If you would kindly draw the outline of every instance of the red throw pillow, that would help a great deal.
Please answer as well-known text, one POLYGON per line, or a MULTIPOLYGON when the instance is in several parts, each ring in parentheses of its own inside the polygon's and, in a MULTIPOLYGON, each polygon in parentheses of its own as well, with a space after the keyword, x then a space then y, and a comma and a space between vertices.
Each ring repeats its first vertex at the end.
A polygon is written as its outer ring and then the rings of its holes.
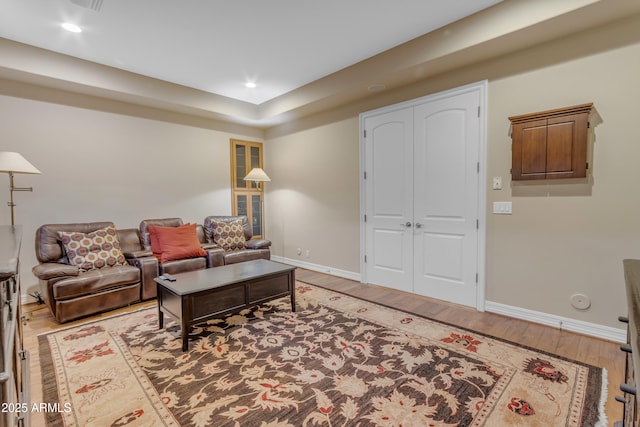
POLYGON ((148 224, 147 229, 149 233, 150 244, 153 254, 159 254, 161 253, 160 246, 157 235, 156 230, 159 226, 149 225, 148 224))
POLYGON ((152 225, 148 225, 147 228, 149 235, 151 249, 154 255, 160 255, 162 251, 156 230, 159 229, 170 229, 168 230, 184 227, 188 227, 192 224, 184 224, 176 227, 162 226, 152 225))
POLYGON ((159 248, 159 253, 153 249, 154 237, 151 237, 152 251, 159 256, 160 262, 168 262, 166 261, 195 257, 206 256, 207 252, 202 248, 196 234, 196 224, 185 224, 178 227, 149 226, 149 231, 151 236, 155 235, 159 248))

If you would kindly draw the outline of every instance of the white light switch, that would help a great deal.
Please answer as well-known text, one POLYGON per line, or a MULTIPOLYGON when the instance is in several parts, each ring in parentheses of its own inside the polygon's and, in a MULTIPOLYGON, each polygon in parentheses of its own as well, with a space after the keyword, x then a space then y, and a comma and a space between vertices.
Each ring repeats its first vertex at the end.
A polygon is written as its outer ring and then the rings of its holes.
POLYGON ((500 176, 494 176, 492 180, 492 188, 495 190, 501 190, 502 188, 502 177, 500 176))
POLYGON ((493 213, 496 214, 508 214, 508 215, 512 214, 512 202, 493 202, 493 213))

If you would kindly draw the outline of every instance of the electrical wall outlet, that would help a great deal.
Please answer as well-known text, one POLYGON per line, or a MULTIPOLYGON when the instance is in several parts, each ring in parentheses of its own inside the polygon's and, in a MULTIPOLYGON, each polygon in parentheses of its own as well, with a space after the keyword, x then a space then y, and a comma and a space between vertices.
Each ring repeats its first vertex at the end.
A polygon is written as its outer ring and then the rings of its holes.
POLYGON ((502 177, 500 176, 494 176, 492 180, 492 189, 495 190, 501 190, 502 188, 502 177))

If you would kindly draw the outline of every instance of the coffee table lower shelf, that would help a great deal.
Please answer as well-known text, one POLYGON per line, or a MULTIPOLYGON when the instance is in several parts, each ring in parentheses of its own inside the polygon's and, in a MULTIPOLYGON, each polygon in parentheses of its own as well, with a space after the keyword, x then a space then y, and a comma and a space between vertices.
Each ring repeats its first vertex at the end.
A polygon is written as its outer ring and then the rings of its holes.
POLYGON ((176 282, 170 282, 156 277, 157 289, 159 328, 164 328, 164 314, 176 320, 181 326, 182 351, 187 351, 190 326, 272 300, 290 295, 292 311, 295 311, 295 267, 264 260, 257 260, 180 274, 175 274, 176 282))

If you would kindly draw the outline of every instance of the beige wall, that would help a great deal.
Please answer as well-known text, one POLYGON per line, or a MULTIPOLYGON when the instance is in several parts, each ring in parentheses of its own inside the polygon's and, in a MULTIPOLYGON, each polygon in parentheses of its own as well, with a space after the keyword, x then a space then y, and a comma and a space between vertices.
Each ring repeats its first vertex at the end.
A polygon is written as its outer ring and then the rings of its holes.
POLYGON ((266 155, 265 164, 272 180, 267 186, 266 205, 268 238, 273 240, 273 250, 275 255, 290 259, 354 273, 359 272, 359 160, 358 119, 352 118, 268 140, 265 149, 266 155))
POLYGON ((275 252, 283 257, 359 272, 359 235, 358 116, 360 112, 485 79, 489 80, 488 98, 487 195, 486 300, 505 305, 620 329, 616 316, 626 313, 622 258, 640 258, 640 199, 637 188, 640 181, 640 141, 635 127, 640 115, 640 50, 639 17, 609 26, 426 80, 419 84, 389 92, 361 104, 271 130, 267 135, 267 159, 275 178, 269 187, 267 211, 275 252), (593 128, 590 159, 591 178, 577 182, 514 184, 510 182, 511 157, 508 116, 579 104, 593 102, 603 122, 593 128), (592 299, 592 306, 585 312, 571 308, 569 298, 574 293, 583 293, 592 299), (490 211, 493 201, 513 201, 513 215, 493 215, 490 211), (492 176, 503 176, 503 190, 490 190, 492 176), (305 259, 304 249, 312 245, 310 259, 305 259), (302 258, 295 253, 298 247, 303 248, 302 258), (330 164, 332 173, 325 173, 330 164))
POLYGON ((488 206, 494 201, 513 201, 513 216, 488 215, 487 276, 487 300, 620 328, 616 315, 626 313, 622 258, 640 258, 640 200, 638 196, 640 145, 636 124, 640 113, 640 42, 576 58, 562 59, 562 52, 574 52, 584 44, 592 45, 599 41, 598 37, 575 38, 510 57, 509 61, 530 63, 532 58, 557 57, 557 63, 491 79, 489 87, 488 177, 502 176, 507 184, 503 190, 488 190, 488 206), (590 146, 590 179, 572 183, 562 182, 510 183, 510 145, 508 116, 583 103, 593 102, 597 112, 592 118, 592 136, 590 146), (592 301, 591 309, 583 311, 572 308, 569 303, 570 296, 576 293, 586 294, 592 301))
MULTIPOLYGON (((640 205, 637 188, 640 177, 640 141, 635 126, 640 113, 640 16, 602 28, 442 75, 428 77, 418 84, 385 92, 374 98, 271 129, 265 135, 265 168, 273 180, 266 187, 266 231, 275 255, 346 272, 359 273, 359 186, 358 113, 487 78, 489 85, 487 187, 492 176, 503 176, 504 190, 487 190, 489 208, 493 201, 513 201, 513 216, 487 215, 486 292, 488 301, 618 328, 617 316, 626 312, 621 262, 622 258, 640 258, 640 205), (514 185, 509 181, 510 153, 507 116, 578 104, 592 101, 603 121, 593 129, 590 180, 576 183, 514 185), (594 302, 588 311, 578 311, 568 306, 569 295, 578 292, 587 294, 594 302)), ((28 286, 35 281, 29 270, 35 263, 31 237, 37 225, 50 222, 112 220, 120 227, 136 227, 144 217, 180 216, 186 221, 201 221, 205 215, 230 212, 229 171, 229 138, 260 140, 263 132, 187 116, 177 116, 148 109, 0 81, 0 113, 3 131, 0 150, 19 151, 44 173, 40 176, 18 175, 16 185, 34 187, 34 193, 16 193, 18 221, 26 226, 22 258, 23 283, 28 286)), ((8 208, 0 209, 0 224, 8 223, 8 208)))
MULTIPOLYGON (((97 221, 112 221, 120 228, 136 228, 143 218, 181 217, 186 222, 202 222, 206 215, 231 213, 229 138, 257 140, 250 129, 247 133, 231 133, 168 121, 166 115, 126 105, 112 105, 114 110, 129 111, 129 115, 118 114, 56 103, 0 95, 0 115, 2 122, 2 137, 0 141, 0 151, 17 151, 38 168, 43 175, 16 175, 16 186, 33 186, 33 193, 15 193, 17 223, 24 226, 21 266, 23 288, 27 289, 37 282, 29 270, 37 264, 33 242, 34 231, 40 224, 97 221), (157 113, 162 120, 151 119, 157 113)), ((0 174, 2 207, 8 199, 8 179, 6 174, 0 174)), ((3 206, 0 210, 0 224, 10 224, 9 209, 3 206)), ((50 100, 64 102, 70 98, 61 92, 50 100)), ((86 98, 87 102, 98 102, 93 108, 108 105, 86 98)), ((11 91, 4 82, 3 92, 11 91)))

